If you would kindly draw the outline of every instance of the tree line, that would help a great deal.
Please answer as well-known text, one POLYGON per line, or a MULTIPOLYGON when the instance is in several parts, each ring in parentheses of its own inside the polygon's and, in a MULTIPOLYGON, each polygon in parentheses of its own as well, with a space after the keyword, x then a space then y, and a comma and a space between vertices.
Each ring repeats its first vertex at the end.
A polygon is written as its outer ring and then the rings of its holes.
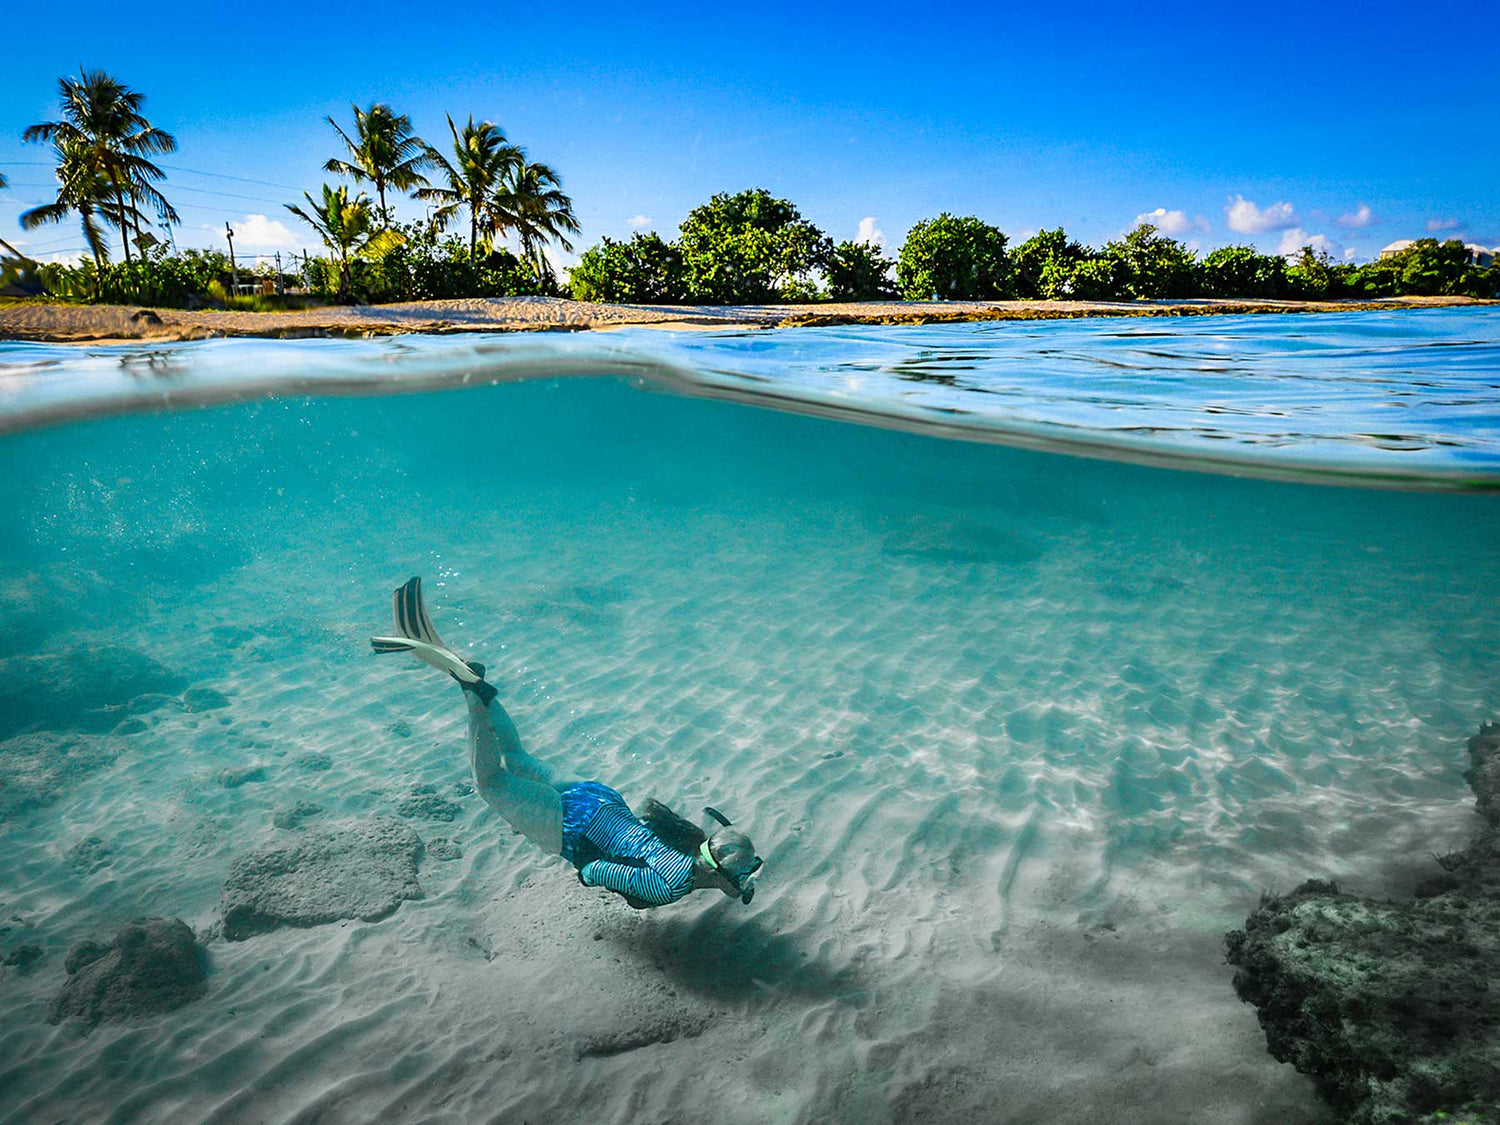
POLYGON ((1096 250, 1070 238, 1063 229, 1043 230, 1013 248, 1004 232, 978 218, 944 213, 913 225, 894 261, 878 246, 850 241, 836 243, 801 216, 796 207, 760 188, 732 195, 720 194, 688 214, 678 239, 669 243, 653 231, 617 241, 608 238, 585 251, 570 274, 571 295, 582 300, 635 303, 754 304, 807 301, 1068 299, 1119 300, 1208 297, 1330 299, 1422 295, 1495 296, 1500 290, 1500 266, 1478 267, 1461 241, 1419 240, 1400 253, 1361 265, 1339 262, 1307 245, 1293 258, 1263 254, 1247 246, 1222 247, 1203 256, 1145 223, 1096 250))
MULTIPOLYGON (((649 231, 589 247, 561 284, 545 254, 551 244, 569 252, 580 227, 557 170, 532 158, 493 122, 446 118, 448 136, 442 149, 417 135, 408 116, 377 103, 353 107, 350 129, 327 116, 341 149, 323 167, 349 183, 326 184, 285 209, 317 234, 327 253, 274 277, 278 291, 289 282, 320 299, 376 302, 456 297, 570 294, 580 300, 633 303, 753 304, 834 300, 1035 299, 1118 300, 1209 297, 1324 299, 1408 295, 1494 296, 1500 288, 1500 266, 1478 268, 1461 242, 1422 239, 1398 254, 1361 265, 1339 262, 1307 245, 1290 259, 1241 246, 1218 248, 1203 257, 1146 223, 1097 249, 1071 239, 1062 228, 1042 231, 1013 247, 1005 233, 976 217, 945 214, 916 223, 893 259, 871 243, 831 240, 790 202, 760 188, 716 195, 687 214, 674 241, 649 231), (426 221, 396 223, 392 199, 404 196, 429 206, 426 221)), ((152 158, 177 152, 176 138, 146 119, 143 95, 98 69, 58 79, 59 119, 26 128, 23 140, 51 146, 56 162, 56 198, 21 214, 27 231, 77 217, 91 258, 78 266, 36 263, 0 241, 0 283, 69 298, 169 305, 271 303, 258 298, 237 299, 226 286, 238 272, 229 256, 216 251, 169 251, 170 227, 181 219, 159 187, 167 174, 152 158), (111 262, 112 230, 124 260, 111 262)))

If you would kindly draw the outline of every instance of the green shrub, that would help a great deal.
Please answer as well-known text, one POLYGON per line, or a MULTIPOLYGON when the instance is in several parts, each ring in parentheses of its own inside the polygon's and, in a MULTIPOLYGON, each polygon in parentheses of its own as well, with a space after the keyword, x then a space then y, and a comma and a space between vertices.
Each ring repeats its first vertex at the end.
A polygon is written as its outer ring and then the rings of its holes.
POLYGON ((748 304, 815 299, 817 274, 826 268, 832 250, 830 240, 787 200, 775 199, 764 189, 751 189, 734 195, 719 192, 706 204, 692 210, 681 225, 677 245, 683 261, 687 297, 691 301, 710 304, 748 304))
POLYGON ((1083 245, 1068 238, 1060 226, 1054 230, 1042 230, 1013 250, 1011 256, 1014 269, 1014 289, 1018 297, 1055 299, 1070 296, 1072 275, 1078 264, 1087 259, 1089 252, 1083 245))
POLYGON ((37 265, 35 272, 50 295, 66 299, 95 300, 111 303, 191 308, 223 298, 222 284, 230 277, 230 263, 225 255, 215 252, 189 250, 170 255, 158 247, 128 262, 106 264, 101 270, 93 260, 87 259, 76 265, 56 263, 37 265), (217 296, 209 291, 216 285, 220 286, 217 296))
POLYGON ((1122 291, 1118 278, 1118 264, 1115 259, 1107 257, 1091 257, 1077 264, 1068 279, 1068 296, 1077 300, 1106 300, 1119 299, 1122 291))
POLYGON ((1247 246, 1231 246, 1214 250, 1202 262, 1202 284, 1205 295, 1219 297, 1258 297, 1271 298, 1283 296, 1287 289, 1287 264, 1284 258, 1274 255, 1264 255, 1247 246))
POLYGON ((879 247, 866 243, 846 241, 834 246, 827 264, 828 296, 835 301, 866 301, 888 299, 897 296, 897 291, 891 275, 896 263, 886 256, 879 247))
MULTIPOLYGON (((457 237, 442 237, 425 224, 415 223, 396 228, 396 236, 379 254, 356 258, 351 266, 354 297, 373 303, 439 299, 541 295, 558 295, 558 286, 549 271, 541 274, 505 249, 480 250, 471 260, 467 242, 457 237)), ((317 291, 332 296, 337 287, 337 270, 325 259, 316 259, 312 285, 317 291)))
POLYGON ((897 282, 903 297, 909 300, 948 299, 984 300, 1005 298, 1011 295, 1011 264, 1006 253, 1007 237, 996 228, 974 217, 958 217, 944 213, 935 218, 920 221, 910 231, 900 253, 897 269, 897 282))
POLYGON ((1106 244, 1102 256, 1113 260, 1116 295, 1131 298, 1159 299, 1193 297, 1200 291, 1198 268, 1193 252, 1181 243, 1159 233, 1154 224, 1142 223, 1119 240, 1106 244))
POLYGON ((673 304, 687 300, 686 281, 682 254, 675 246, 664 241, 654 231, 646 234, 637 233, 624 243, 605 237, 601 244, 586 250, 569 274, 569 288, 573 299, 584 301, 646 304, 673 304))
POLYGON ((1331 257, 1324 251, 1316 251, 1311 245, 1303 247, 1295 261, 1288 266, 1286 273, 1288 290, 1293 297, 1306 300, 1322 300, 1339 296, 1339 276, 1335 271, 1331 257))

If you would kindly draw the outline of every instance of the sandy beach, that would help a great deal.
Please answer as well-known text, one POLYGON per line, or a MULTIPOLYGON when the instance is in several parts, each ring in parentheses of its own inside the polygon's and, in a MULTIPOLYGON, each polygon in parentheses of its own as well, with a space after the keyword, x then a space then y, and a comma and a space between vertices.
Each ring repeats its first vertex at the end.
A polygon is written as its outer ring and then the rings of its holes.
POLYGON ((1092 316, 1161 316, 1331 312, 1469 306, 1498 303, 1459 297, 1408 297, 1377 301, 1230 300, 1226 299, 1114 302, 1078 301, 928 302, 882 302, 752 306, 651 306, 596 304, 561 298, 519 297, 439 300, 372 306, 328 306, 285 312, 150 309, 137 306, 18 303, 0 307, 0 339, 79 344, 147 340, 172 341, 224 337, 357 337, 428 333, 610 329, 624 327, 725 330, 852 324, 924 324, 963 321, 1056 319, 1092 316))

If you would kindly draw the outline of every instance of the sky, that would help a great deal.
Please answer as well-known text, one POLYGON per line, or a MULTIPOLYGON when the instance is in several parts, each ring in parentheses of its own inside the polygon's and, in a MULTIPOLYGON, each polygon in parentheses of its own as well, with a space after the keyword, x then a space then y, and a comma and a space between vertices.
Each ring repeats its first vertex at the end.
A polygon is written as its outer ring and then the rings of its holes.
MULTIPOLYGON (((1275 252, 1308 243, 1362 261, 1395 239, 1434 236, 1500 246, 1500 8, 1494 0, 1427 4, 1039 4, 476 5, 456 10, 373 1, 357 6, 180 4, 167 0, 132 16, 95 0, 75 0, 61 19, 44 5, 12 5, 4 20, 9 48, 0 100, 0 236, 38 257, 71 256, 84 246, 75 222, 22 233, 18 214, 53 196, 49 147, 19 142, 24 127, 56 117, 56 78, 99 67, 146 95, 146 116, 178 137, 162 189, 182 214, 177 244, 224 247, 224 223, 234 224, 239 255, 298 251, 316 240, 283 206, 334 177, 321 164, 341 150, 326 114, 352 132, 350 103, 388 102, 435 145, 447 138, 446 114, 497 122, 511 139, 560 172, 583 228, 572 255, 601 239, 652 228, 670 238, 687 212, 717 192, 765 186, 835 238, 881 242, 893 256, 913 223, 944 211, 980 216, 1017 240, 1060 224, 1075 238, 1098 246, 1144 219, 1200 250, 1237 243, 1275 252)), ((404 200, 399 217, 422 218, 426 205, 404 200)))

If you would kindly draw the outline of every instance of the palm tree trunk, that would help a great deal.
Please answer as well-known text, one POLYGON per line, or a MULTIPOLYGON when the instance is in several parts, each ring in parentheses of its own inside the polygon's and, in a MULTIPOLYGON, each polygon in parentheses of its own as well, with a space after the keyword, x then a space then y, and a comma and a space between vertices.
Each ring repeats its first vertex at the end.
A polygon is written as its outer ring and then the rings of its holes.
POLYGON ((92 208, 88 210, 80 210, 86 241, 94 257, 96 266, 94 300, 99 300, 102 296, 102 289, 104 266, 101 243, 96 231, 92 230, 92 208))
POLYGON ((139 209, 135 195, 132 193, 130 197, 131 214, 130 220, 137 248, 139 248, 141 232, 139 209))
POLYGON ((471 214, 471 234, 470 255, 471 265, 475 257, 477 246, 478 214, 477 207, 472 199, 470 200, 471 214))
POLYGON ((114 190, 119 211, 117 217, 121 234, 126 263, 132 260, 129 237, 129 225, 125 208, 123 191, 115 172, 111 170, 110 177, 114 190))
POLYGON ((376 181, 377 190, 380 203, 381 220, 382 226, 389 227, 390 223, 389 216, 386 209, 385 190, 384 180, 377 176, 376 181))

